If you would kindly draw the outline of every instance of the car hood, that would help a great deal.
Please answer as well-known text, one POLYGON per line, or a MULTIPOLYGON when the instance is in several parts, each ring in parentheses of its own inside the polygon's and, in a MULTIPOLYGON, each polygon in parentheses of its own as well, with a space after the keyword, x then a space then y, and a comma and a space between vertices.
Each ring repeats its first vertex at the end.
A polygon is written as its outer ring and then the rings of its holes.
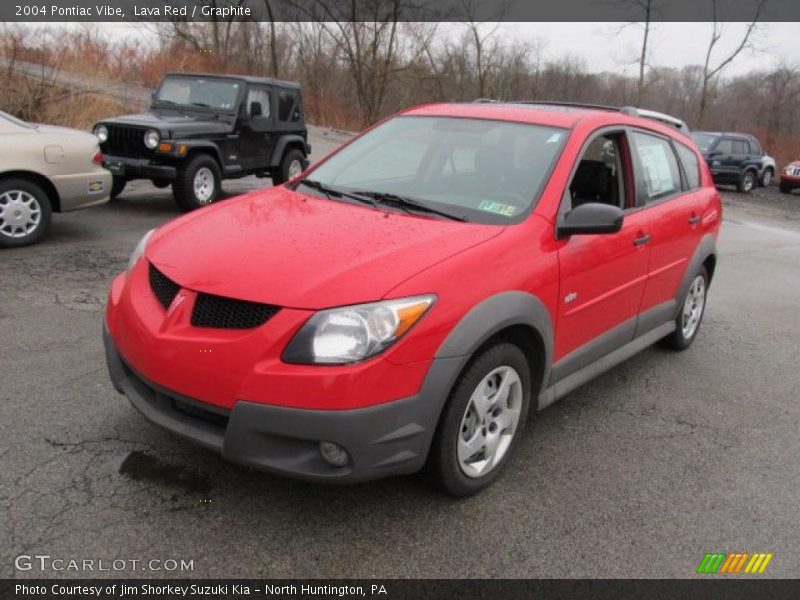
POLYGON ((225 120, 223 116, 218 119, 211 113, 189 110, 185 113, 174 110, 160 110, 150 112, 120 116, 100 121, 105 124, 116 125, 122 125, 155 128, 165 137, 175 137, 181 135, 190 135, 194 133, 201 133, 207 135, 217 133, 224 133, 232 131, 233 125, 225 120))
POLYGON ((315 309, 379 300, 393 288, 424 269, 499 235, 504 227, 450 221, 379 210, 300 194, 282 187, 253 193, 200 210, 178 219, 160 229, 148 245, 146 256, 164 274, 186 288, 223 296, 296 308, 315 309))

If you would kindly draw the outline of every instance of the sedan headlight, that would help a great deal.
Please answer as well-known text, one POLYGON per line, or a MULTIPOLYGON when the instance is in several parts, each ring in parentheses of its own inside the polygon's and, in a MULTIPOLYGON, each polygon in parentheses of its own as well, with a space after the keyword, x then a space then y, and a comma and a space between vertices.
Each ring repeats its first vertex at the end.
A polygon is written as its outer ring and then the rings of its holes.
POLYGON ((297 333, 285 349, 283 356, 284 362, 302 364, 345 364, 359 362, 380 353, 396 342, 413 327, 435 302, 435 296, 427 295, 324 310, 316 313, 297 333))
POLYGON ((129 275, 130 273, 138 261, 144 253, 150 237, 155 231, 155 229, 151 229, 146 233, 144 235, 137 244, 132 253, 129 259, 126 270, 129 275))
POLYGON ((107 126, 103 125, 99 125, 95 127, 94 132, 95 135, 99 141, 99 142, 104 143, 109 138, 107 126))
POLYGON ((148 130, 144 136, 144 143, 146 147, 150 149, 154 149, 158 146, 160 139, 159 133, 155 130, 148 130))

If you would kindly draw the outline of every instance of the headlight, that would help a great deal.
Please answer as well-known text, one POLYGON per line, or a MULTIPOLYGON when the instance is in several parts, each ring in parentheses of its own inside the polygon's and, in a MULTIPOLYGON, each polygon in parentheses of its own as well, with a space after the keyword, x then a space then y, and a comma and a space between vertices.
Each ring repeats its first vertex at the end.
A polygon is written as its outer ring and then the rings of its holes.
POLYGON ((144 143, 146 147, 150 149, 154 149, 157 147, 160 140, 160 137, 158 132, 154 130, 148 130, 144 136, 144 143))
POLYGON ((786 166, 784 172, 786 173, 784 174, 791 175, 793 172, 794 166, 790 164, 786 166))
POLYGON ((142 255, 143 255, 150 237, 154 233, 155 229, 151 229, 143 236, 134 249, 129 259, 126 270, 129 275, 130 273, 142 255))
POLYGON ((94 130, 94 134, 101 143, 107 141, 108 137, 108 128, 104 125, 98 125, 94 130))
POLYGON ((318 312, 300 329, 285 349, 282 357, 285 362, 303 364, 346 364, 365 360, 383 351, 393 344, 412 328, 433 304, 436 296, 428 295, 332 309, 318 312))

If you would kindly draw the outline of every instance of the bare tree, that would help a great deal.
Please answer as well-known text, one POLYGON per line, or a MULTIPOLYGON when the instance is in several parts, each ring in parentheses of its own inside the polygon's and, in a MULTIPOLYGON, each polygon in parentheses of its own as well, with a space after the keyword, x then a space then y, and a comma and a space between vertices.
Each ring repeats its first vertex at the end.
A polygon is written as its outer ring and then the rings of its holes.
POLYGON ((719 11, 718 0, 711 0, 713 15, 713 26, 712 33, 707 50, 704 64, 699 111, 697 121, 702 126, 705 120, 710 86, 718 75, 745 50, 752 48, 752 43, 757 31, 759 18, 768 0, 754 0, 755 10, 753 17, 747 26, 737 46, 714 66, 712 66, 712 55, 715 47, 722 37, 723 33, 723 27, 719 19, 719 11))

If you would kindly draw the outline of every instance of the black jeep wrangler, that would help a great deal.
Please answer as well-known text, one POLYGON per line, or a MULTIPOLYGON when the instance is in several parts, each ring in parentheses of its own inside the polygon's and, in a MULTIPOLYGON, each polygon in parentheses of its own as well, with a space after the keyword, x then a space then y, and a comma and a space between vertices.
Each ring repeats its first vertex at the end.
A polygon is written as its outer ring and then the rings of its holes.
POLYGON ((152 97, 151 109, 146 113, 116 117, 98 122, 93 129, 104 156, 104 164, 113 174, 112 198, 121 193, 127 181, 134 179, 149 179, 159 188, 172 184, 174 198, 181 209, 190 210, 212 203, 219 197, 222 179, 237 178, 253 174, 260 177, 270 177, 277 185, 305 170, 310 152, 299 84, 265 78, 187 73, 170 73, 165 75, 152 97))

